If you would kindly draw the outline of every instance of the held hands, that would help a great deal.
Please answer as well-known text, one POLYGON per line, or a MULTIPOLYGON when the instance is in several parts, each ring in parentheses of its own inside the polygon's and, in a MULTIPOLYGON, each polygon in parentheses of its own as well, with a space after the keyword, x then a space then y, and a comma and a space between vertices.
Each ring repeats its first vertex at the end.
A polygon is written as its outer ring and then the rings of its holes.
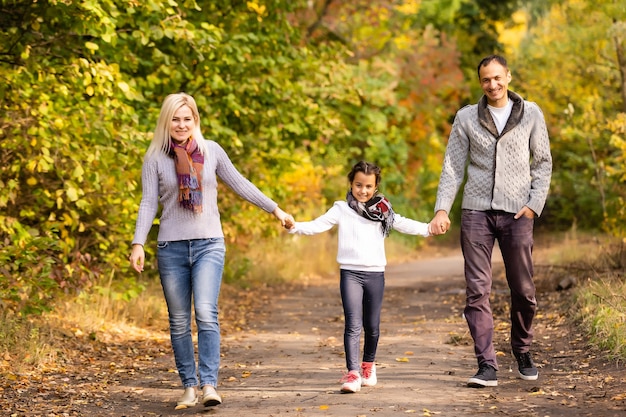
POLYGON ((295 225, 295 220, 292 215, 285 213, 281 208, 277 207, 272 214, 280 221, 282 226, 287 229, 292 229, 295 225))
POLYGON ((435 216, 431 221, 428 226, 429 232, 432 235, 440 235, 444 234, 450 229, 451 223, 448 214, 443 210, 438 210, 435 216))

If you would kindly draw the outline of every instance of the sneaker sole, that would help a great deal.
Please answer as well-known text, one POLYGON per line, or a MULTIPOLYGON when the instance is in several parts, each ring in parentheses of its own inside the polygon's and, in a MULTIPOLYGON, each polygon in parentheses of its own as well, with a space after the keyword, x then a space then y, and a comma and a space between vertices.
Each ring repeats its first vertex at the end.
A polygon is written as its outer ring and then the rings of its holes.
POLYGON ((189 408, 190 407, 195 407, 193 406, 197 405, 197 401, 195 402, 177 402, 177 407, 185 407, 189 408))
POLYGON ((468 387, 475 388, 494 387, 498 385, 496 380, 491 380, 487 381, 475 378, 470 378, 467 383, 468 387))
POLYGON ((203 401, 202 402, 205 407, 216 406, 222 404, 221 399, 219 399, 214 397, 212 398, 203 399, 203 401))
POLYGON ((340 391, 343 393, 347 393, 347 394, 351 393, 355 393, 360 391, 360 387, 354 390, 353 390, 349 388, 344 388, 342 387, 340 391))
POLYGON ((518 371, 518 377, 522 379, 523 380, 530 381, 534 381, 538 379, 538 373, 535 375, 525 375, 518 371))

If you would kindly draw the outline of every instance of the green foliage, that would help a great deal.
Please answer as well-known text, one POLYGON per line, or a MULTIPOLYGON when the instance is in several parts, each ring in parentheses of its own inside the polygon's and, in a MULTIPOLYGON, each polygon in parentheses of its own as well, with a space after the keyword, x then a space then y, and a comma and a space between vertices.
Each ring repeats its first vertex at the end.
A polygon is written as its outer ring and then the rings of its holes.
MULTIPOLYGON (((341 50, 322 47, 315 51, 294 41, 286 15, 296 3, 288 1, 229 3, 209 1, 180 3, 120 1, 85 2, 69 1, 60 3, 52 1, 31 3, 2 2, 2 99, 3 121, 1 130, 0 205, 4 211, 1 221, 2 257, 9 263, 22 255, 19 267, 3 270, 0 296, 8 309, 27 314, 32 310, 18 300, 29 298, 42 310, 58 293, 72 293, 95 284, 104 270, 116 275, 127 272, 127 255, 140 195, 139 179, 142 159, 164 95, 183 89, 195 96, 201 109, 205 135, 223 144, 240 170, 276 200, 288 194, 280 179, 298 168, 301 160, 292 156, 294 149, 311 146, 325 153, 325 139, 346 137, 347 131, 333 105, 333 77, 340 77, 348 84, 348 68, 336 59, 341 50), (46 287, 40 298, 23 296, 34 291, 31 279, 46 287), (30 250, 20 252, 10 237, 19 234, 30 250)), ((259 221, 260 212, 223 189, 221 204, 227 238, 244 248, 250 240, 280 231, 267 215, 259 221), (236 223, 227 221, 237 215, 236 223)))
MULTIPOLYGON (((184 90, 197 98, 204 136, 222 144, 240 171, 297 218, 317 216, 346 192, 348 167, 361 158, 376 162, 383 168, 383 190, 402 214, 426 221, 431 216, 447 134, 455 111, 472 97, 475 57, 498 50, 496 23, 509 17, 517 2, 429 1, 245 1, 188 0, 162 2, 154 0, 45 1, 29 2, 0 0, 0 262, 0 300, 5 311, 27 314, 47 310, 60 295, 74 295, 87 288, 113 299, 133 299, 143 288, 128 268, 127 256, 139 202, 141 164, 165 95, 184 90)), ((615 109, 621 108, 610 40, 622 32, 607 18, 615 14, 608 1, 591 13, 581 0, 570 6, 556 6, 549 15, 556 26, 548 31, 539 13, 533 14, 532 36, 519 59, 519 86, 545 109, 553 133, 556 166, 550 213, 558 213, 557 222, 566 225, 576 219, 581 226, 593 225, 604 217, 607 230, 624 233, 624 116, 615 109), (555 44, 569 59, 553 59, 555 44), (581 32, 573 22, 583 22, 593 29, 581 32)), ((282 232, 273 219, 224 188, 220 190, 220 207, 225 234, 231 247, 225 279, 235 281, 253 268, 245 252, 262 242, 272 241, 282 232)), ((147 245, 149 277, 154 267, 152 245, 147 245)))
POLYGON ((595 228, 602 224, 606 231, 624 237, 624 223, 625 173, 623 135, 624 129, 624 87, 616 57, 626 52, 626 46, 615 41, 625 36, 626 11, 611 1, 593 2, 579 0, 555 5, 545 19, 536 23, 516 57, 517 62, 513 65, 520 86, 527 98, 538 102, 545 112, 551 133, 554 164, 552 187, 546 213, 553 224, 568 227, 574 223, 583 228, 595 228), (555 51, 567 58, 555 60, 555 51))
POLYGON ((476 95, 480 93, 479 86, 474 81, 476 77, 476 67, 481 58, 490 54, 503 52, 503 46, 500 42, 496 24, 510 19, 514 12, 520 7, 520 3, 525 3, 517 0, 503 0, 495 2, 491 0, 429 0, 421 2, 420 10, 415 17, 415 25, 420 28, 427 27, 431 25, 439 31, 458 41, 462 68, 466 79, 472 81, 470 87, 476 95))

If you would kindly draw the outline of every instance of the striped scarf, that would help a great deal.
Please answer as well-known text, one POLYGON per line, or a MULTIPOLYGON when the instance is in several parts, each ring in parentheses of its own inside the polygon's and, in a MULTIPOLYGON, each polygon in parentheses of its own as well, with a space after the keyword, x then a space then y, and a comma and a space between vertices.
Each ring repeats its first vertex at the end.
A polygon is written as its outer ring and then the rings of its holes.
POLYGON ((202 213, 202 174, 204 161, 204 157, 200 150, 196 141, 192 138, 183 145, 179 145, 172 141, 170 148, 170 155, 174 160, 179 186, 179 203, 182 208, 190 210, 196 213, 202 213))
POLYGON ((381 223, 381 229, 383 236, 388 237, 394 222, 394 212, 390 203, 381 193, 377 193, 368 201, 364 203, 357 201, 349 189, 346 196, 347 204, 361 216, 369 220, 376 221, 381 223))

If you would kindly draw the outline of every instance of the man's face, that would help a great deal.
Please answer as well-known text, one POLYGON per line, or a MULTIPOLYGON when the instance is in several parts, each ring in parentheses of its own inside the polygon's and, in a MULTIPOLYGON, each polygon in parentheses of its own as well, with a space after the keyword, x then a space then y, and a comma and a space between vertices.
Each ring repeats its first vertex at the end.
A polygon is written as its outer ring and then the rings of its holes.
POLYGON ((496 107, 502 107, 507 104, 508 97, 507 96, 508 85, 511 79, 510 71, 496 61, 494 60, 485 66, 481 67, 479 73, 479 79, 481 87, 487 99, 489 105, 496 107))

